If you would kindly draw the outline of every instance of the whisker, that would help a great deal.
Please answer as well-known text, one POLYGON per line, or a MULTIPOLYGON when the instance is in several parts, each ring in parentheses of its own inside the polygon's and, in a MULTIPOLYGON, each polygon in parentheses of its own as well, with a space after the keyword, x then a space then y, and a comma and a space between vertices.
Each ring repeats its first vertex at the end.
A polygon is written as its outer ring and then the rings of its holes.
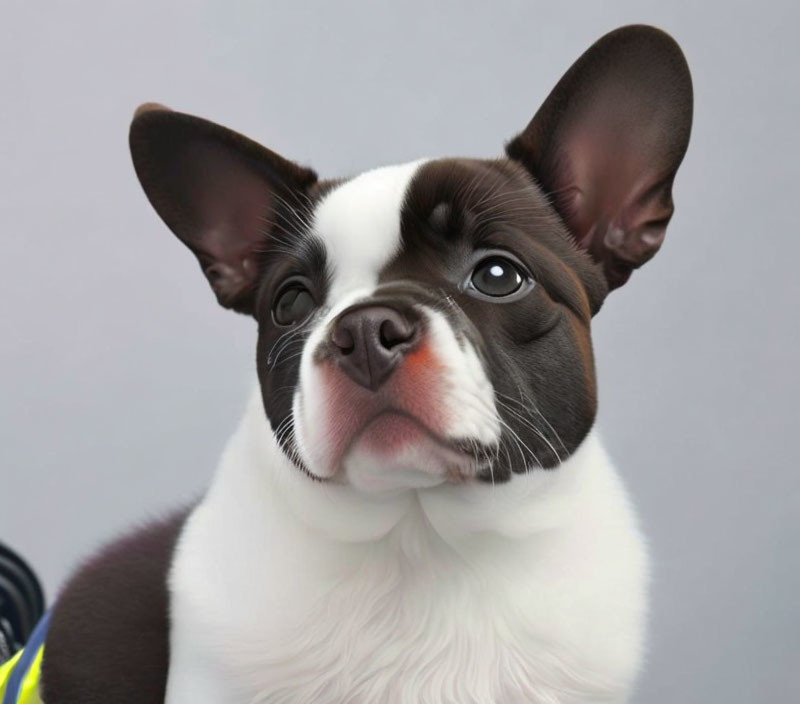
POLYGON ((532 410, 539 415, 562 448, 564 452, 568 455, 569 451, 558 433, 552 425, 543 414, 534 400, 526 396, 521 386, 518 383, 517 388, 521 398, 518 400, 505 394, 500 393, 501 396, 508 401, 519 405, 526 411, 532 410))
POLYGON ((497 399, 497 403, 521 423, 525 427, 529 428, 531 430, 546 443, 558 461, 561 462, 561 458, 553 445, 540 429, 533 424, 532 421, 513 409, 513 408, 499 399, 497 399))

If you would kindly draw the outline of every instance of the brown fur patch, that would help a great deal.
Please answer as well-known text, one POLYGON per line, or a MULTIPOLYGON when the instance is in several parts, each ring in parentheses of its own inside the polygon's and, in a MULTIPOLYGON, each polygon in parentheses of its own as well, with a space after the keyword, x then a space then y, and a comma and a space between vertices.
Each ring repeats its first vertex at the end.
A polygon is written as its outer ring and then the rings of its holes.
POLYGON ((84 564, 66 584, 53 609, 42 668, 42 694, 45 704, 161 704, 164 700, 169 661, 169 632, 167 576, 177 538, 189 511, 183 510, 167 518, 150 524, 106 546, 84 564))

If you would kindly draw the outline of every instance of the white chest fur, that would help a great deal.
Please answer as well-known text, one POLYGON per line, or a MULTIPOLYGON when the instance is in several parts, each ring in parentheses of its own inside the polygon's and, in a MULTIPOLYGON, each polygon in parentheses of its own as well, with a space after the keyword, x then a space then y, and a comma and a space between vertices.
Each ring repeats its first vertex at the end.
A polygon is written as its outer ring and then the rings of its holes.
POLYGON ((593 433, 570 459, 555 471, 538 471, 498 486, 452 485, 376 498, 360 495, 346 487, 314 482, 289 465, 276 447, 256 397, 226 451, 210 491, 191 516, 180 539, 170 578, 172 626, 167 704, 202 704, 239 702, 359 704, 374 703, 491 704, 624 701, 641 659, 646 601, 646 557, 631 508, 615 472, 593 433))

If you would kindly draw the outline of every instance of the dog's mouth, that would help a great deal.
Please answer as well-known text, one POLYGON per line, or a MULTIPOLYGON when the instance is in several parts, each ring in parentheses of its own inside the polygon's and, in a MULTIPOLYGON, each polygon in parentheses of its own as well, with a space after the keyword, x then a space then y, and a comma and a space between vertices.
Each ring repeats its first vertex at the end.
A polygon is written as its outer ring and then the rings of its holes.
POLYGON ((345 455, 357 444, 362 443, 378 455, 389 456, 401 452, 407 446, 412 444, 417 445, 421 442, 432 442, 443 452, 452 456, 454 462, 469 462, 478 467, 485 463, 489 449, 482 448, 474 441, 449 439, 436 432, 421 419, 402 409, 387 408, 365 423, 361 430, 357 432, 347 449, 345 455))
POLYGON ((375 489, 398 488, 402 487, 419 488, 445 483, 462 483, 472 478, 487 466, 491 452, 474 441, 449 439, 434 430, 421 419, 405 410, 389 407, 368 418, 354 434, 343 452, 337 468, 337 477, 362 488, 375 489))

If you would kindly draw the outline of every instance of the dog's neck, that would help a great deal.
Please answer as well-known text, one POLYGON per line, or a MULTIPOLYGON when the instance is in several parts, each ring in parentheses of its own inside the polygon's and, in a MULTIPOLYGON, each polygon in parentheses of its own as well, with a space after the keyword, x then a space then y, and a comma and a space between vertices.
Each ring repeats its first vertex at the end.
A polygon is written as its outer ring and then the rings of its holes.
MULTIPOLYGON (((365 493, 343 484, 315 480, 293 465, 278 445, 264 412, 259 393, 254 393, 238 429, 226 449, 205 501, 239 511, 253 510, 253 516, 264 515, 265 506, 280 507, 290 522, 304 527, 328 541, 347 543, 373 542, 387 535, 410 514, 421 514, 433 530, 446 541, 456 544, 476 535, 491 533, 510 540, 532 537, 541 532, 571 525, 580 519, 579 505, 598 500, 598 482, 606 481, 608 460, 595 431, 591 432, 575 453, 554 470, 537 470, 514 476, 510 482, 494 485, 477 483, 443 484, 432 488, 376 493, 365 493)), ((274 525, 274 516, 265 519, 274 525)))

